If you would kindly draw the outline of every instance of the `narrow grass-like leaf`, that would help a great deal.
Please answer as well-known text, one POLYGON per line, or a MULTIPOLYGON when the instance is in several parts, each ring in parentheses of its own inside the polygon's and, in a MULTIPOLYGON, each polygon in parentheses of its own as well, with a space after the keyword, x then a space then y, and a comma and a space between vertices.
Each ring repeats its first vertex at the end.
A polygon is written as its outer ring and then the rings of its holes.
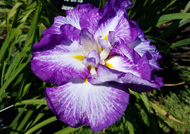
POLYGON ((20 124, 19 125, 17 129, 17 133, 14 134, 17 134, 21 133, 22 128, 24 127, 29 119, 33 112, 34 111, 31 110, 27 111, 27 113, 20 124))
POLYGON ((9 85, 17 76, 29 62, 30 60, 30 56, 29 56, 26 62, 19 65, 18 67, 10 77, 10 79, 9 79, 4 83, 0 89, 0 97, 2 94, 9 85))
MULTIPOLYGON (((44 113, 39 113, 35 119, 33 120, 35 121, 31 121, 27 126, 25 129, 25 131, 28 130, 29 127, 35 125, 37 121, 38 121, 46 114, 44 113)), ((50 108, 46 106, 44 109, 44 110, 48 110, 50 108)), ((42 106, 40 106, 35 109, 38 109, 42 106)))
POLYGON ((186 13, 189 9, 190 11, 190 1, 189 1, 186 6, 183 12, 186 13))
POLYGON ((16 11, 18 8, 19 7, 23 4, 21 2, 17 2, 15 5, 10 11, 7 18, 7 32, 9 33, 10 30, 9 27, 10 29, 9 24, 10 18, 14 16, 16 13, 16 11))
POLYGON ((68 127, 65 128, 61 130, 54 133, 55 134, 69 134, 81 128, 82 127, 77 128, 73 128, 68 126, 68 127))
MULTIPOLYGON (((167 116, 167 112, 161 108, 157 105, 151 102, 152 108, 157 112, 162 115, 167 116)), ((172 116, 170 115, 168 115, 168 118, 172 120, 182 124, 186 124, 186 123, 179 120, 178 120, 172 116)))
POLYGON ((28 83, 24 85, 24 89, 22 90, 20 90, 18 97, 19 98, 21 99, 26 93, 29 89, 32 83, 28 83))
POLYGON ((36 9, 29 9, 31 10, 27 11, 26 15, 24 16, 20 22, 25 22, 30 14, 36 9))
POLYGON ((10 125, 10 127, 15 128, 16 128, 16 126, 18 122, 18 121, 23 113, 27 105, 25 105, 19 112, 17 116, 15 118, 10 125))
POLYGON ((157 24, 155 25, 158 26, 162 24, 166 23, 173 20, 184 19, 189 19, 190 17, 190 13, 171 13, 173 14, 168 14, 162 15, 159 19, 157 24))
POLYGON ((4 79, 5 68, 7 63, 5 62, 7 61, 4 61, 2 70, 1 79, 1 87, 3 85, 4 79))
POLYGON ((31 24, 29 31, 27 35, 26 41, 23 49, 25 51, 27 51, 31 48, 29 47, 28 49, 28 45, 31 45, 29 44, 34 43, 34 37, 36 33, 37 29, 36 31, 37 27, 37 25, 39 20, 39 16, 40 18, 42 7, 40 2, 40 5, 38 5, 37 10, 31 24))
POLYGON ((144 93, 140 93, 142 94, 140 96, 145 105, 147 109, 150 113, 152 112, 151 109, 150 103, 147 97, 144 93))
POLYGON ((16 54, 15 55, 11 61, 11 64, 9 65, 5 75, 4 79, 7 80, 17 67, 19 65, 21 58, 21 57, 18 53, 16 54))
POLYGON ((171 44, 170 48, 174 48, 179 47, 186 45, 190 45, 190 38, 186 38, 188 39, 185 39, 178 41, 174 43, 172 43, 172 46, 171 44))
POLYGON ((135 133, 134 129, 133 124, 128 121, 127 122, 127 123, 129 134, 135 134, 135 133))
POLYGON ((24 133, 26 134, 30 134, 34 132, 40 128, 41 128, 46 125, 48 125, 48 124, 53 122, 57 120, 55 116, 51 117, 39 123, 33 127, 31 128, 26 132, 24 133))
POLYGON ((15 106, 28 104, 37 105, 41 104, 46 105, 47 105, 47 103, 45 99, 31 99, 29 100, 24 100, 20 102, 17 102, 15 105, 15 106))

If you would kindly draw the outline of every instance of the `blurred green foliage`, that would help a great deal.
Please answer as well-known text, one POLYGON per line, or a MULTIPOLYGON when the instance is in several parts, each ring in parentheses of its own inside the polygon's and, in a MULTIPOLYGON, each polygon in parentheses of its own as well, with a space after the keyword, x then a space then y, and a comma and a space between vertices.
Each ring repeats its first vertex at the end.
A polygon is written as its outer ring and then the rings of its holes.
MULTIPOLYGON (((164 76, 165 87, 148 93, 135 93, 131 91, 130 103, 122 118, 117 123, 102 131, 97 133, 101 134, 105 133, 110 134, 128 134, 152 133, 156 134, 165 133, 190 133, 190 90, 189 86, 190 78, 190 55, 189 50, 190 46, 190 2, 187 0, 138 0, 132 0, 133 6, 127 11, 131 20, 135 20, 145 32, 147 39, 152 40, 152 44, 155 44, 163 56, 161 64, 164 69, 159 75, 164 76), (181 84, 178 82, 186 82, 181 84)), ((24 133, 28 134, 33 133, 37 134, 44 133, 66 134, 70 133, 77 134, 89 134, 93 133, 87 125, 77 129, 72 128, 57 120, 47 106, 44 94, 44 88, 49 85, 36 77, 30 69, 31 48, 33 44, 41 39, 41 32, 52 25, 54 16, 58 14, 63 15, 60 11, 56 10, 53 6, 50 0, 1 0, 0 3, 0 85, 0 109, 2 109, 13 104, 18 111, 18 114, 10 125, 0 129, 0 133, 6 134, 19 133, 17 134, 24 133), (55 9, 54 14, 50 8, 51 8, 55 9)), ((101 7, 105 4, 104 0, 101 1, 101 7)))

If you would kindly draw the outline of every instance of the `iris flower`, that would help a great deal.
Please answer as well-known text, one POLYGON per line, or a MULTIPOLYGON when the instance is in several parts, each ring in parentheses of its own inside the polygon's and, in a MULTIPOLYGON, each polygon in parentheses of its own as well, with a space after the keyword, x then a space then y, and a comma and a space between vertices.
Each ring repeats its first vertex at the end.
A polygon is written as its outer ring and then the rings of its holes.
POLYGON ((54 87, 48 87, 45 89, 45 93, 47 100, 47 104, 59 120, 60 120, 72 127, 79 127, 83 125, 89 125, 93 131, 99 131, 113 124, 120 119, 128 104, 129 100, 129 89, 139 92, 146 92, 163 86, 162 79, 154 74, 155 71, 162 70, 159 66, 158 61, 161 57, 159 53, 153 45, 150 45, 150 41, 147 41, 142 30, 139 27, 136 22, 130 20, 125 10, 133 4, 128 0, 108 0, 105 6, 101 9, 95 7, 89 4, 82 4, 73 9, 66 12, 66 17, 59 16, 55 18, 54 24, 49 28, 43 31, 43 37, 40 42, 33 45, 33 50, 31 62, 31 68, 35 74, 44 81, 58 86, 54 87))

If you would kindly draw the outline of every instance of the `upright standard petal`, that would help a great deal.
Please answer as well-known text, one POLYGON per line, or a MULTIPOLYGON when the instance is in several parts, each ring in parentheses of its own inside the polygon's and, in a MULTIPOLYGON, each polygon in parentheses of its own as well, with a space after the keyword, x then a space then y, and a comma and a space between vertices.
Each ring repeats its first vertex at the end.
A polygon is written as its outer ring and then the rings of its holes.
POLYGON ((99 85, 94 85, 90 84, 87 80, 74 80, 76 81, 71 81, 61 86, 56 87, 52 88, 46 88, 45 92, 47 100, 47 104, 54 113, 56 117, 67 124, 72 127, 78 127, 84 125, 90 125, 93 132, 94 131, 99 131, 113 124, 120 119, 126 108, 128 104, 129 99, 129 95, 128 90, 124 90, 124 85, 112 82, 113 83, 106 83, 99 85))
POLYGON ((100 45, 95 41, 93 34, 91 34, 88 30, 84 28, 83 30, 82 28, 80 35, 80 39, 83 51, 84 56, 85 56, 87 57, 90 51, 94 50, 98 52, 102 51, 101 50, 101 49, 100 45))

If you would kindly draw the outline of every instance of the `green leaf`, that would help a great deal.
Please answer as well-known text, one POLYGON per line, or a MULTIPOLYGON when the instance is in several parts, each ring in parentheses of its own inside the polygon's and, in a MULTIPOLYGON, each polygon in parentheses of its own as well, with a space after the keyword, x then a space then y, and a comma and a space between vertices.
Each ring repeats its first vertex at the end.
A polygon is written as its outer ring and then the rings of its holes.
POLYGON ((190 1, 189 1, 186 6, 183 12, 186 13, 190 8, 190 1))
POLYGON ((12 17, 13 17, 16 12, 16 11, 18 8, 19 7, 23 4, 21 2, 17 2, 14 6, 10 11, 8 15, 8 20, 12 17))
POLYGON ((20 124, 19 125, 17 129, 17 132, 19 132, 14 134, 17 134, 21 133, 22 128, 24 127, 29 119, 33 112, 34 111, 30 110, 28 111, 27 112, 27 113, 20 124))
POLYGON ((35 105, 44 104, 42 105, 47 105, 47 103, 45 99, 31 99, 29 100, 24 100, 15 104, 15 106, 28 104, 35 105))
POLYGON ((170 48, 174 48, 179 47, 186 45, 190 45, 190 38, 186 38, 188 39, 185 39, 178 41, 174 43, 172 43, 172 46, 171 44, 170 48))
POLYGON ((35 40, 34 39, 35 35, 36 37, 37 25, 41 14, 42 8, 41 2, 39 6, 38 4, 37 10, 31 24, 29 31, 27 35, 25 44, 23 50, 26 51, 30 50, 32 48, 28 46, 33 43, 34 43, 35 40))
POLYGON ((0 96, 2 96, 2 94, 9 85, 17 76, 29 62, 30 60, 30 55, 25 63, 21 63, 15 71, 14 71, 10 77, 11 78, 5 81, 5 82, 0 89, 0 96))
POLYGON ((18 123, 18 121, 22 115, 27 105, 25 105, 19 112, 19 113, 15 118, 10 125, 10 127, 15 128, 16 128, 16 127, 18 123))
POLYGON ((55 134, 69 134, 79 129, 80 128, 82 127, 77 128, 73 128, 68 126, 68 127, 65 128, 61 130, 54 133, 55 134))
POLYGON ((171 14, 167 14, 163 15, 158 19, 158 23, 155 25, 158 26, 162 24, 166 23, 173 20, 184 19, 189 19, 190 17, 190 13, 173 13, 171 14))
POLYGON ((146 93, 141 93, 140 96, 142 100, 144 103, 144 104, 149 112, 150 114, 152 112, 151 109, 150 103, 146 95, 144 94, 146 93))
POLYGON ((26 132, 24 133, 26 134, 30 134, 43 127, 44 126, 49 124, 57 120, 55 116, 52 117, 47 119, 39 123, 30 129, 26 132))
POLYGON ((128 121, 127 122, 129 134, 135 134, 135 133, 134 129, 133 124, 128 121))

